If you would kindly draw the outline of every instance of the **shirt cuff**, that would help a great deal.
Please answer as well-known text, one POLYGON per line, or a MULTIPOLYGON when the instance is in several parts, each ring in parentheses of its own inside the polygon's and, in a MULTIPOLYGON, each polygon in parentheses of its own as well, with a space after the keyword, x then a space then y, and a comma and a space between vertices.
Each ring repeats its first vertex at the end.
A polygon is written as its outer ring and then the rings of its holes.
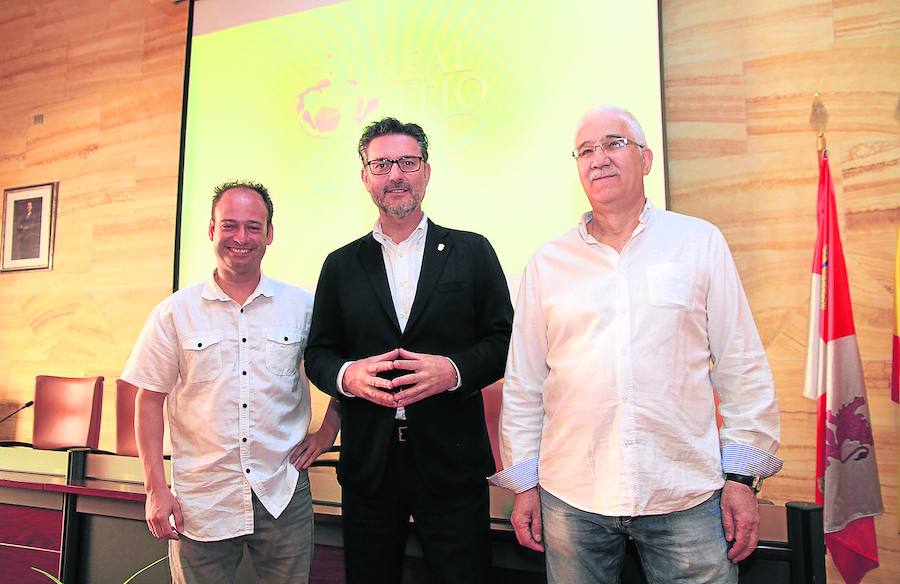
POLYGON ((348 361, 343 364, 339 371, 337 375, 337 385, 336 385, 338 393, 346 397, 356 397, 351 394, 346 392, 342 388, 342 382, 344 374, 346 370, 354 361, 348 361))
POLYGON ((726 443, 722 448, 722 473, 730 473, 767 478, 779 472, 783 465, 783 461, 766 451, 750 445, 735 443, 726 443))
POLYGON ((448 389, 447 391, 454 391, 461 387, 462 382, 460 373, 458 368, 452 359, 444 357, 449 361, 453 367, 455 371, 457 381, 456 385, 448 389))
POLYGON ((538 477, 538 457, 524 460, 491 476, 487 479, 490 485, 496 486, 510 490, 518 494, 537 486, 539 482, 538 477))

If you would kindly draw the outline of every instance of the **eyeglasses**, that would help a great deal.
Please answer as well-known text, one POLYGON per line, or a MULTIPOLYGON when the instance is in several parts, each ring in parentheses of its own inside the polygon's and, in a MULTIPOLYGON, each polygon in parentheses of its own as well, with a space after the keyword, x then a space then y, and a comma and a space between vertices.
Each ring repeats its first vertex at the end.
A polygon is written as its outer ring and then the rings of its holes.
POLYGON ((404 156, 394 160, 390 159, 381 159, 369 161, 366 164, 373 175, 386 175, 390 173, 394 164, 396 164, 402 173, 412 173, 418 171, 421 167, 423 157, 417 156, 404 156))
POLYGON ((623 150, 629 145, 633 145, 640 149, 646 148, 645 146, 634 141, 623 137, 611 137, 597 143, 591 144, 585 144, 574 149, 571 153, 575 159, 591 158, 599 149, 608 154, 623 150))

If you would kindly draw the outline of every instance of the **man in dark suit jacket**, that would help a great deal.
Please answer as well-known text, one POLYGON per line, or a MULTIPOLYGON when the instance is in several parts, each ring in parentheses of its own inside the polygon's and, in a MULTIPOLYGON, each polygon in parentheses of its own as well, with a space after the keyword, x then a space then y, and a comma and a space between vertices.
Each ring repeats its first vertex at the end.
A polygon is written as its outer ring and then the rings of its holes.
POLYGON ((12 260, 38 258, 40 255, 40 238, 41 218, 38 212, 34 212, 32 200, 27 200, 25 204, 25 213, 16 219, 15 232, 13 236, 11 256, 12 260))
POLYGON ((481 390, 502 376, 510 336, 512 312, 507 285, 497 257, 488 241, 478 234, 440 227, 426 218, 420 207, 430 175, 426 137, 421 127, 388 118, 367 126, 360 141, 361 178, 380 212, 373 232, 331 253, 324 263, 316 291, 309 342, 305 355, 308 376, 320 389, 341 399, 343 411, 339 473, 341 489, 347 583, 400 582, 409 516, 413 516, 432 581, 454 583, 488 582, 490 563, 488 476, 495 470, 485 425, 481 390))

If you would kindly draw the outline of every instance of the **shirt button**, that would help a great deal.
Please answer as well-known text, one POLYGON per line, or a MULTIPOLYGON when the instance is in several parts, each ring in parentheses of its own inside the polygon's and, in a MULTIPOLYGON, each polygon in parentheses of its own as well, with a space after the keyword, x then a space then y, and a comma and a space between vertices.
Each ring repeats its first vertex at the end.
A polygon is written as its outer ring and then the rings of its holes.
POLYGON ((246 343, 247 341, 247 339, 246 338, 242 338, 242 342, 246 343))
POLYGON ((240 310, 241 313, 244 313, 244 309, 242 307, 240 310))
POLYGON ((246 409, 248 406, 249 405, 245 403, 241 405, 243 406, 242 407, 246 409))
POLYGON ((245 436, 243 439, 242 437, 242 442, 246 443, 247 442, 247 438, 245 436))
POLYGON ((288 337, 284 337, 284 341, 286 342, 290 339, 288 337))
POLYGON ((201 348, 202 347, 202 343, 198 343, 198 348, 201 348))
POLYGON ((247 371, 242 371, 242 375, 246 376, 247 375, 247 371))
POLYGON ((252 471, 248 468, 246 470, 247 475, 248 474, 252 471))

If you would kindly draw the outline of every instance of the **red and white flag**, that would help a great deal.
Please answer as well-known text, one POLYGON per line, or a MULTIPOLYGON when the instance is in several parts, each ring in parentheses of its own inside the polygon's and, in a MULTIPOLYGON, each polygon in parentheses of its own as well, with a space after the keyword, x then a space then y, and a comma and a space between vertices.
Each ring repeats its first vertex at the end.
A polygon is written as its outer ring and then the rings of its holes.
POLYGON ((817 209, 818 233, 812 269, 812 289, 810 299, 809 337, 805 379, 804 396, 817 400, 816 502, 824 506, 824 526, 826 547, 841 575, 848 584, 858 584, 869 570, 878 567, 878 550, 873 516, 883 513, 883 508, 863 372, 854 328, 847 272, 839 234, 834 191, 827 155, 820 156, 820 172, 817 209))
POLYGON ((894 402, 900 403, 900 229, 898 229, 894 271, 894 324, 892 342, 892 361, 891 384, 891 397, 894 402))

